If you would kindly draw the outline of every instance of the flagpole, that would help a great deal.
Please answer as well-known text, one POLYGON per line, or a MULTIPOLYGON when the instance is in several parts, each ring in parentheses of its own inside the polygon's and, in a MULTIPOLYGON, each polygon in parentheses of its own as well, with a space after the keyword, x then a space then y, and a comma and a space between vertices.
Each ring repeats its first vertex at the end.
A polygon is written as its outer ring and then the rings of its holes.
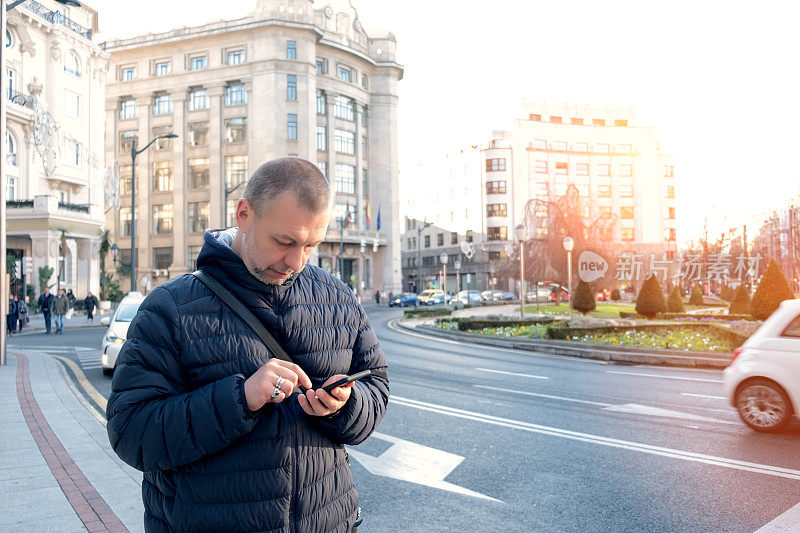
POLYGON ((344 283, 343 266, 343 236, 345 223, 343 219, 340 222, 340 240, 339 263, 339 270, 340 278, 344 283))

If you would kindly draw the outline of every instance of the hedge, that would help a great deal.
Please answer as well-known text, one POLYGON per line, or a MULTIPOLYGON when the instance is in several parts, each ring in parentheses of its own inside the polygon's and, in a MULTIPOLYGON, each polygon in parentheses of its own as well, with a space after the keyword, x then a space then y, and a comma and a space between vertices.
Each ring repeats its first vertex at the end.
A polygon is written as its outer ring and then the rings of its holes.
POLYGON ((703 314, 673 313, 667 313, 660 313, 656 315, 656 319, 673 319, 680 318, 713 319, 723 321, 747 320, 750 321, 755 320, 750 314, 731 314, 725 315, 703 314))
POLYGON ((547 329, 547 338, 555 340, 567 340, 567 337, 574 337, 586 335, 598 335, 620 333, 632 330, 652 332, 662 334, 668 334, 676 329, 693 329, 706 330, 710 328, 716 334, 723 338, 735 347, 741 346, 750 336, 730 330, 720 324, 708 323, 656 324, 629 326, 614 326, 587 328, 569 328, 566 321, 560 321, 551 325, 547 329))
POLYGON ((456 323, 459 331, 476 330, 481 330, 485 328, 512 327, 525 326, 546 323, 556 322, 556 318, 525 319, 499 319, 481 318, 463 317, 452 319, 437 319, 435 323, 444 323, 442 322, 456 323))
POLYGON ((417 309, 404 311, 404 319, 421 318, 426 317, 451 316, 452 310, 441 308, 436 309, 425 309, 421 310, 417 309))

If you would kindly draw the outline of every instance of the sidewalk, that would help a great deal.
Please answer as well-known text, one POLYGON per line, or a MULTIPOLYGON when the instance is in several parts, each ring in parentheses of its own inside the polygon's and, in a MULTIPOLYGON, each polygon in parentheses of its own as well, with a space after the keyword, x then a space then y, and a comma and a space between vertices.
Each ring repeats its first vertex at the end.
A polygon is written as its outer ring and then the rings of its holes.
POLYGON ((99 531, 119 532, 128 531, 143 531, 143 507, 141 497, 141 473, 123 463, 111 449, 106 432, 104 420, 89 407, 77 391, 70 389, 73 385, 59 362, 42 352, 9 348, 7 365, 0 367, 0 491, 0 531, 72 532, 99 531))
MULTIPOLYGON (((64 329, 71 329, 89 327, 97 327, 102 326, 100 322, 101 318, 114 315, 112 311, 107 311, 106 314, 102 314, 95 313, 93 321, 87 321, 85 314, 73 314, 72 319, 64 319, 64 329)), ((38 314, 29 314, 30 322, 23 328, 22 332, 41 331, 45 331, 44 315, 40 313, 38 314)), ((54 318, 51 317, 51 332, 55 332, 55 325, 54 318)))

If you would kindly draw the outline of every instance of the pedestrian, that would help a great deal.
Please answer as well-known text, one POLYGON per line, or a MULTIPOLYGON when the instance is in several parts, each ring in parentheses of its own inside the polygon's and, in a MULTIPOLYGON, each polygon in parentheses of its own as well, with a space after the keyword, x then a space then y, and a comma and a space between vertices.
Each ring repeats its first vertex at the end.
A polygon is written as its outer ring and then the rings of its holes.
POLYGON ((65 296, 67 297, 69 304, 70 308, 74 307, 75 302, 77 299, 73 293, 72 289, 67 289, 66 292, 65 296))
POLYGON ((8 305, 7 318, 7 329, 9 336, 16 332, 16 326, 18 319, 18 308, 16 303, 13 297, 9 297, 8 305))
POLYGON ((50 295, 49 287, 45 287, 43 292, 40 296, 37 303, 37 308, 43 313, 45 322, 46 332, 45 334, 50 334, 51 330, 51 315, 54 297, 51 293, 50 295))
POLYGON ((97 298, 92 295, 91 291, 89 291, 87 297, 83 301, 85 310, 87 314, 87 321, 93 321, 93 313, 94 309, 98 304, 97 298))
POLYGON ((24 326, 28 321, 28 310, 27 305, 23 299, 19 299, 15 295, 15 302, 17 303, 18 313, 18 320, 19 326, 18 328, 21 333, 24 326))
POLYGON ((67 313, 69 309, 69 302, 65 294, 63 289, 58 289, 57 295, 54 299, 52 307, 53 307, 53 314, 55 317, 56 334, 63 334, 63 325, 64 317, 67 313))
POLYGON ((377 290, 376 289, 374 296, 374 297, 376 304, 380 304, 380 292, 377 290))
POLYGON ((263 164, 251 177, 235 210, 237 227, 206 232, 196 267, 242 301, 259 325, 265 327, 290 356, 292 363, 281 359, 214 293, 193 274, 178 276, 155 288, 139 307, 122 348, 107 405, 107 429, 112 448, 127 463, 143 472, 144 528, 148 531, 349 531, 360 521, 357 495, 345 446, 363 442, 375 429, 385 414, 389 393, 386 361, 372 326, 352 291, 336 277, 306 261, 325 236, 331 215, 329 182, 312 162, 297 158, 283 158, 263 164), (319 388, 348 374, 366 370, 373 372, 350 387, 335 387, 330 394, 319 388))

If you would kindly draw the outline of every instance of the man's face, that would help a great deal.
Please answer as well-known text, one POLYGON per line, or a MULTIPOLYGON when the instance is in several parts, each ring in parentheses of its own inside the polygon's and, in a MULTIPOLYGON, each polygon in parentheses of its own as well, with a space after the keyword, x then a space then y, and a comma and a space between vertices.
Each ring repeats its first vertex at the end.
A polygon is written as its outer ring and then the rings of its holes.
POLYGON ((44 292, 45 294, 49 294, 49 288, 45 287, 44 292))
POLYGON ((299 206, 294 193, 286 192, 262 209, 262 213, 257 215, 248 200, 240 199, 237 209, 237 221, 242 238, 240 255, 251 274, 265 284, 278 285, 284 283, 292 274, 301 271, 311 254, 323 239, 327 230, 330 214, 328 210, 316 216, 299 206))

